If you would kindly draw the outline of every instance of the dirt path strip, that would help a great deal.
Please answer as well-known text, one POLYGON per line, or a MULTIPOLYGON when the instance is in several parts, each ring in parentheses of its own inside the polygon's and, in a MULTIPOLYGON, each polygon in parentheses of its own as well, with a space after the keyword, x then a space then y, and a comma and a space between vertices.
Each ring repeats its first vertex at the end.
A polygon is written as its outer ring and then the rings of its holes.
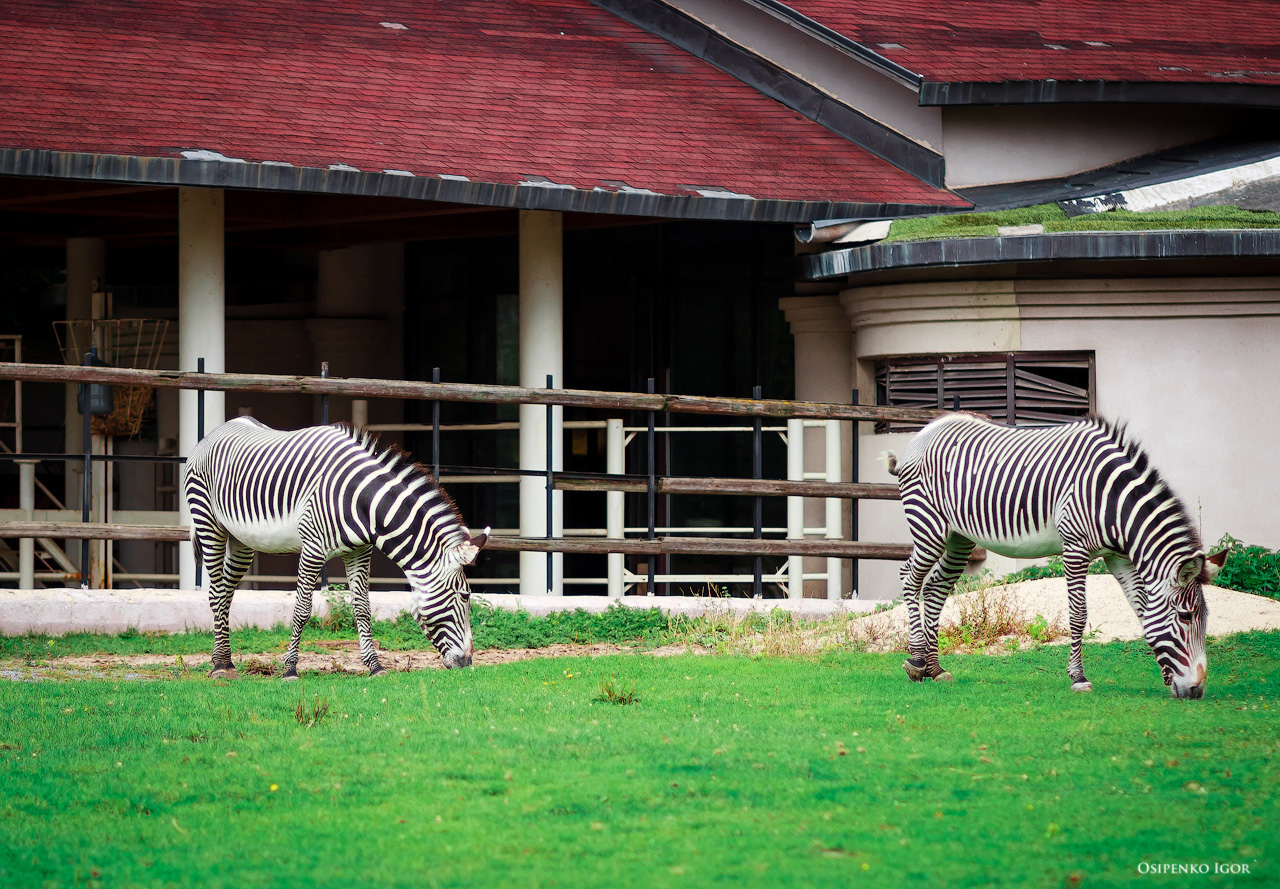
MULTIPOLYGON (((133 675, 134 671, 143 670, 149 673, 166 666, 176 673, 184 668, 194 674, 206 673, 212 665, 208 653, 178 656, 157 654, 121 655, 102 654, 86 656, 42 658, 34 665, 15 660, 0 660, 0 679, 27 681, 61 678, 111 678, 123 671, 131 678, 145 678, 144 674, 133 675)), ((588 643, 584 644, 557 644, 539 648, 499 649, 475 652, 475 666, 488 666, 540 658, 595 657, 633 653, 645 653, 656 656, 690 653, 690 646, 672 645, 654 649, 611 643, 588 643)), ((300 672, 368 674, 355 649, 344 645, 328 651, 301 651, 298 666, 300 672)), ((435 651, 393 651, 379 650, 380 661, 387 670, 397 672, 443 669, 441 657, 435 651)), ((276 653, 246 653, 235 658, 241 676, 279 675, 284 654, 276 653)), ((704 648, 691 653, 708 653, 704 648)))

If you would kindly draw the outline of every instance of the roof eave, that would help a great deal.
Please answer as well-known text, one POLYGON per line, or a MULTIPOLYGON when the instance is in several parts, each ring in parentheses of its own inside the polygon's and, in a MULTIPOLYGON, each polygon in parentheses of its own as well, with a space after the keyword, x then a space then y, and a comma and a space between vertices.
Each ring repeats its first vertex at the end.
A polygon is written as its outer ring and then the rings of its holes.
POLYGON ((294 166, 290 164, 70 152, 42 149, 0 148, 0 175, 61 180, 100 181, 162 186, 184 186, 401 198, 485 207, 542 210, 688 220, 807 223, 814 219, 851 216, 878 218, 952 210, 947 206, 849 201, 801 201, 734 196, 672 195, 637 189, 605 190, 540 183, 490 183, 458 178, 434 178, 394 173, 294 166))
POLYGON ((1042 79, 986 82, 924 80, 919 87, 919 106, 935 106, 1091 103, 1201 104, 1280 108, 1280 85, 1229 83, 1042 79))
POLYGON ((881 243, 797 256, 801 280, 813 281, 834 279, 870 272, 1011 263, 1074 260, 1157 260, 1280 255, 1280 229, 1099 232, 1075 232, 1009 237, 965 238, 881 243))

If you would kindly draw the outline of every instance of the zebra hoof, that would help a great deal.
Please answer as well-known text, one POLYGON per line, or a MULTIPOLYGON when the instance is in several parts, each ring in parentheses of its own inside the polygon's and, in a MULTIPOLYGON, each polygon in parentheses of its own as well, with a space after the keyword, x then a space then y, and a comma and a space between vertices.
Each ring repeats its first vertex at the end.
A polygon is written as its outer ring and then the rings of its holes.
POLYGON ((299 677, 295 669, 291 668, 287 668, 285 672, 282 675, 281 680, 285 682, 295 682, 299 680, 299 677))
POLYGON ((216 667, 210 671, 209 678, 217 680, 233 680, 237 678, 238 674, 236 670, 232 665, 225 667, 216 667))
POLYGON ((1092 683, 1086 679, 1082 679, 1073 683, 1071 687, 1074 692, 1082 693, 1091 692, 1093 689, 1092 683))
POLYGON ((921 682, 926 676, 924 667, 916 665, 909 659, 903 662, 903 668, 912 682, 921 682))
POLYGON ((949 682, 953 680, 953 676, 948 672, 942 671, 931 677, 936 682, 949 682))
POLYGON ((385 675, 387 671, 380 663, 376 663, 369 668, 370 677, 377 677, 385 675))

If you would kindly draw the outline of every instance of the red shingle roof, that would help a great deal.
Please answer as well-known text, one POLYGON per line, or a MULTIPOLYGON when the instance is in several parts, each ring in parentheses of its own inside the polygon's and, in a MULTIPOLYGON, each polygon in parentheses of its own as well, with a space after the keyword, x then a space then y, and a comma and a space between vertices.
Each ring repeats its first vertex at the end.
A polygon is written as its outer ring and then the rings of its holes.
POLYGON ((1280 14, 1272 0, 1002 0, 784 0, 794 10, 932 81, 1077 80, 1159 82, 1280 84, 1280 14))
POLYGON ((936 189, 749 88, 716 68, 583 0, 394 0, 373 4, 342 0, 229 0, 225 2, 10 0, 0 8, 0 66, 5 71, 0 116, 0 147, 171 158, 194 148, 246 160, 325 168, 338 163, 366 171, 405 171, 421 177, 464 176, 474 181, 509 184, 541 179, 586 190, 626 186, 681 196, 705 187, 766 199, 966 205, 955 195, 936 189))

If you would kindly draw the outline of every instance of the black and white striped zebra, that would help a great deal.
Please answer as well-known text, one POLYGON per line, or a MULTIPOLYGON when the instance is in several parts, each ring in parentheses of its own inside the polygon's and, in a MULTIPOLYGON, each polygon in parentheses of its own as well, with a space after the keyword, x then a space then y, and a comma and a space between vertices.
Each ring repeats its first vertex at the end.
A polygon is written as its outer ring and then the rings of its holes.
POLYGON ((1075 691, 1092 690, 1082 664, 1082 638, 1086 623, 1085 580, 1090 561, 1101 555, 1139 618, 1164 680, 1176 698, 1202 698, 1208 669, 1204 645, 1207 613, 1202 586, 1221 565, 1224 552, 1207 557, 1183 506, 1155 471, 1144 452, 1119 427, 1097 417, 1050 428, 1022 429, 1005 427, 965 414, 948 414, 930 423, 911 440, 900 459, 888 454, 889 471, 899 477, 899 489, 915 546, 901 573, 910 619, 910 657, 903 667, 913 680, 951 678, 938 663, 937 628, 944 602, 976 544, 1008 557, 1030 558, 1062 554, 1067 584, 1071 640, 1068 672, 1075 691))
POLYGON ((233 595, 255 552, 300 554, 291 641, 284 662, 284 679, 295 679, 301 634, 311 615, 311 597, 326 560, 341 555, 345 565, 359 639, 361 658, 373 676, 384 672, 373 645, 368 590, 372 550, 376 547, 403 568, 413 590, 412 615, 451 668, 471 664, 470 590, 463 571, 487 541, 488 531, 472 537, 451 500, 431 475, 394 448, 377 450, 374 438, 338 424, 281 432, 244 416, 221 425, 200 442, 185 463, 185 494, 190 510, 197 553, 203 562, 214 619, 213 676, 235 677, 230 651, 228 617, 233 595))

